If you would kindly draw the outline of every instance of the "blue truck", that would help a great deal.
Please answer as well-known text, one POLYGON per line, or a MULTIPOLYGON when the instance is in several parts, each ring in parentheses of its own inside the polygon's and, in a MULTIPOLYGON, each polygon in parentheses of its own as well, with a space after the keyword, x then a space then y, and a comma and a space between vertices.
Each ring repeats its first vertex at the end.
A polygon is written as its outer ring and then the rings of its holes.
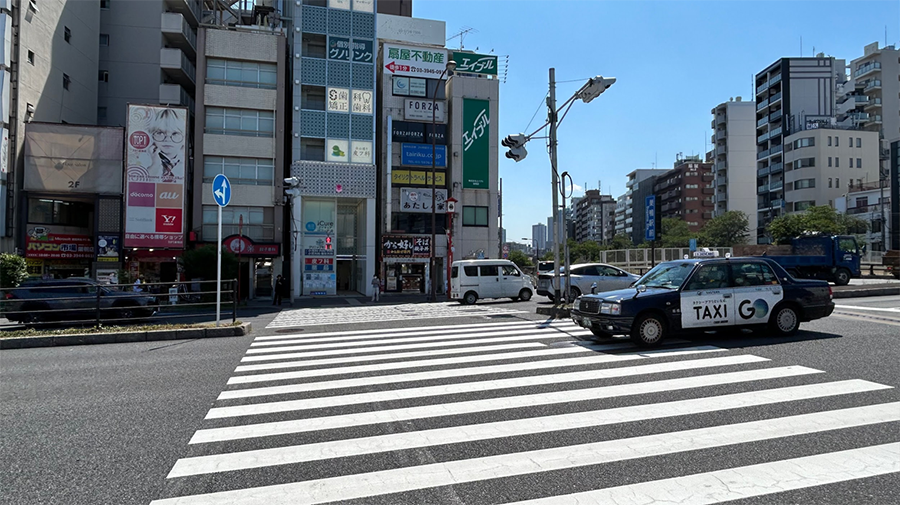
POLYGON ((790 245, 767 246, 761 255, 758 250, 749 254, 769 258, 781 265, 792 277, 828 280, 840 286, 848 284, 851 278, 861 278, 860 250, 854 236, 838 235, 840 236, 811 236, 792 238, 790 245))

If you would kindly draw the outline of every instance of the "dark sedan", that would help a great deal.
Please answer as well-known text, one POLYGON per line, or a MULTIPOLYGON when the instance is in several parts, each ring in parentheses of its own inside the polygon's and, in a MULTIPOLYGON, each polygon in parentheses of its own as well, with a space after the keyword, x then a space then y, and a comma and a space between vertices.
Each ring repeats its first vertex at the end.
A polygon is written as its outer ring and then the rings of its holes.
POLYGON ((634 288, 581 296, 575 301, 571 317, 576 324, 589 329, 597 336, 628 335, 641 346, 655 346, 672 333, 713 330, 724 327, 743 328, 768 328, 778 334, 791 335, 798 330, 800 323, 829 316, 835 310, 831 289, 826 281, 798 279, 792 277, 779 265, 768 258, 735 258, 686 259, 659 264, 637 281, 634 288))
POLYGON ((157 310, 155 298, 141 293, 119 291, 88 278, 67 278, 69 279, 28 280, 18 287, 6 289, 5 299, 2 304, 3 314, 9 320, 27 324, 32 324, 49 321, 65 321, 97 318, 98 307, 100 318, 127 321, 136 318, 144 318, 152 316, 157 310))

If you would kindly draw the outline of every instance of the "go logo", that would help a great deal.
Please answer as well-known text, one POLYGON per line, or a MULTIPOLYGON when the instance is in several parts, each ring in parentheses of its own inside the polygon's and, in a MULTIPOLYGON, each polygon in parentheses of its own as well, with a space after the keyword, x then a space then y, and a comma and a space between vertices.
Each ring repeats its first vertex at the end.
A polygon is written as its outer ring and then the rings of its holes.
POLYGON ((746 300, 741 301, 738 307, 738 312, 741 317, 746 320, 756 317, 757 318, 765 318, 769 310, 767 302, 761 298, 754 301, 746 300))

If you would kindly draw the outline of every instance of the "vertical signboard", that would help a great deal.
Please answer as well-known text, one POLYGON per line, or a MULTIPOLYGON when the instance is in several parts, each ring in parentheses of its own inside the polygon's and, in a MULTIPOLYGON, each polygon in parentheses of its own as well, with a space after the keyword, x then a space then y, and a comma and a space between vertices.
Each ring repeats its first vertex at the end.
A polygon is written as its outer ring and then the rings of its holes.
POLYGON ((645 214, 646 218, 645 225, 645 240, 650 241, 656 240, 656 236, 655 199, 655 195, 646 196, 645 203, 645 214))
POLYGON ((124 247, 183 248, 184 230, 183 218, 186 154, 187 110, 183 108, 160 106, 128 105, 126 136, 126 215, 124 247))
POLYGON ((490 102, 486 100, 471 99, 465 98, 463 102, 463 113, 462 134, 463 152, 462 167, 463 187, 474 189, 489 189, 489 164, 490 160, 489 149, 490 102))

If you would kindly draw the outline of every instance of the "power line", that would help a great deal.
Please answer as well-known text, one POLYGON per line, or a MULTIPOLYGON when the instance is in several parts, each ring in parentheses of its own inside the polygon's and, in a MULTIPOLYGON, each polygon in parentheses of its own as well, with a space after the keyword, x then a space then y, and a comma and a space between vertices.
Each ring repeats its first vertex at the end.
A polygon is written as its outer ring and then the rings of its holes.
POLYGON ((540 110, 542 105, 545 103, 546 97, 546 93, 541 99, 531 119, 525 129, 525 131, 528 131, 537 114, 540 110))

